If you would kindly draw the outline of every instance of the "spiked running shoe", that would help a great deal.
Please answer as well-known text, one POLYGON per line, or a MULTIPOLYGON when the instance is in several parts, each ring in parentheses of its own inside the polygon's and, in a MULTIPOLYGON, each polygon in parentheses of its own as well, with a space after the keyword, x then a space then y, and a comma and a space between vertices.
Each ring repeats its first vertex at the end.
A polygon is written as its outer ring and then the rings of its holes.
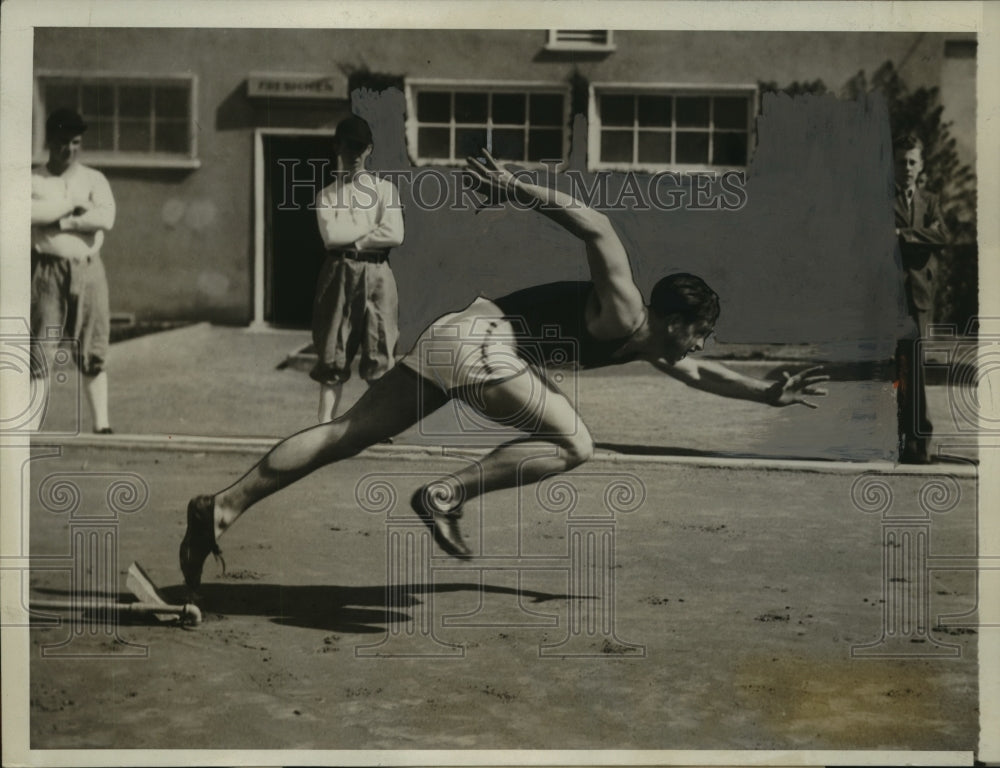
POLYGON ((221 552, 216 542, 214 532, 214 496, 202 495, 190 500, 187 511, 187 528, 179 550, 180 567, 187 585, 192 591, 200 586, 204 561, 210 553, 214 555, 216 560, 221 563, 223 572, 225 574, 225 563, 221 556, 221 552))
POLYGON ((441 511, 434 509, 426 498, 424 488, 419 488, 414 493, 411 499, 411 506, 432 532, 436 542, 446 553, 457 558, 468 559, 472 557, 472 551, 464 542, 459 527, 458 522, 462 515, 461 506, 449 511, 441 511))

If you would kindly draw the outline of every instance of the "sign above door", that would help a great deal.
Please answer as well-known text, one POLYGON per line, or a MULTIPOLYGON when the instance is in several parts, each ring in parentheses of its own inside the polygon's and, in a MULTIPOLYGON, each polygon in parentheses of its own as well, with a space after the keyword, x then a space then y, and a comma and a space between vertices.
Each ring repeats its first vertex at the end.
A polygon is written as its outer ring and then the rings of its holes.
POLYGON ((319 74, 275 72, 277 73, 250 73, 247 78, 247 98, 256 98, 310 100, 343 100, 348 98, 348 84, 346 75, 341 73, 331 74, 319 74))

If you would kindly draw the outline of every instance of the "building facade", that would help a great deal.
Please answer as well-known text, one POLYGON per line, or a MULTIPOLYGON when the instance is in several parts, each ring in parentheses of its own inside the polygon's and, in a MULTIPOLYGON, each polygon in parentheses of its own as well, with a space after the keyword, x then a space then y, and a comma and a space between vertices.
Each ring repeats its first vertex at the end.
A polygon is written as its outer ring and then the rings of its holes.
POLYGON ((35 39, 35 161, 45 158, 41 128, 47 110, 75 105, 89 121, 84 161, 106 172, 119 204, 118 222, 105 247, 114 310, 141 318, 305 327, 321 253, 311 200, 335 167, 330 139, 336 122, 353 111, 367 118, 375 131, 374 169, 396 174, 406 212, 407 240, 391 257, 400 283, 404 343, 422 323, 481 292, 494 294, 538 280, 585 276, 585 263, 575 245, 542 218, 514 210, 475 212, 457 171, 481 144, 526 168, 557 173, 605 201, 636 263, 637 279, 644 290, 665 272, 684 269, 702 274, 722 293, 726 308, 720 327, 733 341, 841 341, 890 336, 901 305, 881 204, 891 163, 884 153, 890 132, 878 96, 849 103, 831 97, 793 100, 761 92, 760 84, 821 80, 835 91, 861 70, 870 73, 889 60, 911 87, 938 86, 959 152, 966 162, 975 162, 974 37, 923 33, 814 33, 494 30, 37 29, 35 39), (774 320, 773 291, 781 291, 791 319, 774 320))

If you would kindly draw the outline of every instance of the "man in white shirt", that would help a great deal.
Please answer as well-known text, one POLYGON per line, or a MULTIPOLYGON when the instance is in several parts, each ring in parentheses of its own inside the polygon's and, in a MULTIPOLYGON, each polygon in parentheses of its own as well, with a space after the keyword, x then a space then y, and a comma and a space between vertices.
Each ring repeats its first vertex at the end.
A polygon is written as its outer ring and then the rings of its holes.
MULTIPOLYGON (((49 378, 55 358, 55 340, 72 339, 74 359, 83 375, 84 388, 91 411, 94 433, 111 434, 108 412, 108 385, 105 367, 109 343, 110 319, 107 281, 100 254, 105 232, 113 227, 116 209, 110 186, 102 173, 79 162, 83 133, 88 129, 80 115, 69 109, 58 109, 46 120, 46 143, 49 153, 48 162, 32 171, 31 244, 32 274, 31 290, 32 378, 47 398, 49 378)), ((40 428, 45 409, 40 409, 32 428, 40 428)))
POLYGON ((390 181, 378 178, 364 168, 373 149, 372 134, 367 122, 354 115, 338 123, 335 136, 336 150, 340 163, 339 177, 319 194, 316 204, 319 229, 328 253, 319 276, 313 311, 313 339, 319 360, 309 375, 321 384, 318 422, 327 422, 335 417, 340 403, 343 383, 349 379, 352 360, 360 349, 359 375, 368 383, 380 378, 394 365, 398 333, 398 300, 396 284, 388 259, 390 249, 402 243, 404 230, 402 210, 397 189, 390 181))

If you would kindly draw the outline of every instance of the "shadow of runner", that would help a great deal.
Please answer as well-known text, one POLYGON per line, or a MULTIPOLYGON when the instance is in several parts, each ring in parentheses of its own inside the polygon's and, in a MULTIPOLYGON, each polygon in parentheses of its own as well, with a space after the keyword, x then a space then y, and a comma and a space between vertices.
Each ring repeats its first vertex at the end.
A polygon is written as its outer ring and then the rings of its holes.
MULTIPOLYGON (((204 584, 200 587, 198 605, 207 613, 230 615, 260 616, 278 624, 335 632, 363 634, 382 633, 389 624, 412 621, 412 615, 388 609, 387 602, 388 587, 384 585, 354 587, 331 585, 234 584, 222 582, 204 584)), ((596 599, 590 596, 579 597, 566 594, 554 594, 468 582, 400 585, 394 587, 397 605, 404 607, 423 604, 418 596, 430 593, 475 592, 518 595, 537 603, 555 600, 596 599)), ((174 585, 160 590, 167 601, 184 601, 187 589, 182 585, 174 585)))

